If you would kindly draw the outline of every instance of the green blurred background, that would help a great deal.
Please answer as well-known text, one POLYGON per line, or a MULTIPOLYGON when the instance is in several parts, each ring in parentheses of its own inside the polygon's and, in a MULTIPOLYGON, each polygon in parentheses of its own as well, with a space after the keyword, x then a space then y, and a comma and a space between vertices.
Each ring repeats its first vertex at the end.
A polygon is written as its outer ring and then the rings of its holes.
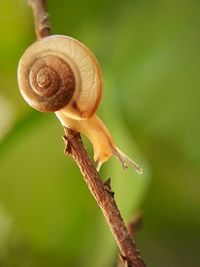
MULTIPOLYGON (((102 179, 112 176, 112 186, 116 194, 116 199, 127 223, 139 209, 144 212, 143 224, 136 237, 138 246, 148 266, 157 267, 171 267, 200 266, 200 145, 200 104, 200 1, 196 0, 127 0, 123 1, 115 0, 56 1, 48 0, 53 33, 69 35, 82 41, 93 51, 101 64, 104 78, 104 95, 98 112, 104 120, 112 133, 118 146, 141 163, 145 170, 143 175, 139 176, 131 169, 124 172, 114 158, 104 164, 100 172, 102 179)), ((63 155, 62 126, 53 114, 42 114, 31 109, 24 101, 19 93, 16 77, 17 64, 22 53, 35 39, 32 12, 25 0, 0 0, 0 267, 49 267, 53 266, 94 267, 116 267, 117 249, 101 213, 89 192, 74 162, 63 155)), ((90 144, 84 139, 91 156, 92 152, 90 144)))

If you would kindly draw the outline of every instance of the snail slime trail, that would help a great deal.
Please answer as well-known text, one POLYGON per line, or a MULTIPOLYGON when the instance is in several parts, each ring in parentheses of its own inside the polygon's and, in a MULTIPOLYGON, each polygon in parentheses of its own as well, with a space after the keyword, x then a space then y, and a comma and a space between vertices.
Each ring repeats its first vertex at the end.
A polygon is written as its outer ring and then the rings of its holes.
POLYGON ((42 112, 54 112, 63 126, 84 134, 89 139, 93 146, 94 152, 94 159, 98 171, 102 164, 106 161, 113 155, 118 159, 124 169, 130 164, 141 175, 142 169, 138 164, 117 148, 113 139, 109 131, 103 122, 96 114, 99 105, 102 97, 102 75, 100 66, 92 52, 83 44, 77 40, 67 36, 59 35, 53 35, 43 38, 35 42, 25 51, 20 60, 18 67, 18 81, 21 94, 30 106, 42 112))

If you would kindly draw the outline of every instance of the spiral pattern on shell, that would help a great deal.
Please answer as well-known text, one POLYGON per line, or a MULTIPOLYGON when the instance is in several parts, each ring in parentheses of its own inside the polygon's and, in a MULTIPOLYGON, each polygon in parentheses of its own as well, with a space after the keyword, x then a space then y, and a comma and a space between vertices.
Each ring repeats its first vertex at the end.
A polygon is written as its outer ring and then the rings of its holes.
POLYGON ((38 110, 44 112, 50 112, 58 110, 62 108, 67 104, 68 104, 72 97, 75 89, 75 79, 72 71, 68 64, 56 55, 48 55, 37 56, 36 58, 32 57, 29 61, 29 65, 24 67, 21 73, 21 82, 23 85, 23 89, 22 93, 27 102, 33 107, 38 110))
POLYGON ((76 119, 88 118, 95 113, 101 99, 102 89, 101 70, 93 54, 80 42, 70 37, 59 35, 52 35, 35 42, 26 50, 20 60, 18 67, 18 81, 20 90, 23 96, 30 106, 42 112, 52 112, 61 110, 69 117, 76 119))

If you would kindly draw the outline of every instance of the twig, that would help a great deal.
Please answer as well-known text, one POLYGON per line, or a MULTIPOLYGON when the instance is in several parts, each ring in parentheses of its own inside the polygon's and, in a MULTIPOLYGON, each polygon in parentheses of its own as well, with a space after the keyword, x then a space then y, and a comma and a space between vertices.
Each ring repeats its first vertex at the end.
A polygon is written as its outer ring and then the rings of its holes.
POLYGON ((64 141, 66 145, 65 152, 71 156, 76 162, 80 169, 81 173, 82 173, 90 191, 96 200, 102 211, 111 230, 120 250, 121 255, 125 258, 129 265, 127 266, 141 267, 145 266, 144 262, 141 257, 138 250, 136 248, 135 244, 126 227, 124 223, 119 210, 114 199, 114 195, 111 189, 110 184, 110 177, 104 185, 100 178, 98 173, 92 163, 85 149, 81 139, 80 134, 64 127, 65 131, 64 141))
MULTIPOLYGON (((127 225, 127 228, 130 235, 134 238, 135 238, 136 233, 139 228, 140 228, 142 223, 143 215, 141 212, 138 212, 133 218, 127 225)), ((118 260, 118 262, 117 267, 127 266, 127 267, 129 266, 127 262, 126 258, 124 258, 124 256, 119 253, 118 260)))
MULTIPOLYGON (((124 259, 125 266, 136 267, 144 267, 146 266, 138 251, 132 238, 128 231, 122 218, 119 210, 114 199, 114 194, 111 189, 110 184, 110 178, 104 185, 91 160, 90 159, 85 149, 79 133, 65 127, 64 128, 65 134, 63 137, 66 146, 65 149, 65 153, 70 155, 76 162, 79 167, 81 172, 88 187, 101 209, 110 228, 117 243, 120 250, 120 253, 124 259)), ((33 10, 35 19, 35 27, 38 40, 39 39, 46 36, 50 35, 50 28, 49 17, 47 11, 46 0, 29 0, 29 4, 30 4, 33 10)))
POLYGON ((50 32, 51 26, 50 28, 49 13, 48 15, 46 0, 28 0, 29 5, 32 7, 34 16, 35 24, 35 28, 37 39, 39 39, 47 36, 51 34, 50 32))

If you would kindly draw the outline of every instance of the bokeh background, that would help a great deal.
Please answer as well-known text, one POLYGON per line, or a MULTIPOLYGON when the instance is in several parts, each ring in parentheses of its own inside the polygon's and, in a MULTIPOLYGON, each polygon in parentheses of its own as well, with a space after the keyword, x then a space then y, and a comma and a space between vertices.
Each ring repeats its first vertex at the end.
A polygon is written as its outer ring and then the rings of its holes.
MULTIPOLYGON (((100 172, 102 179, 112 176, 112 185, 123 216, 127 222, 141 209, 144 214, 143 224, 136 237, 138 246, 149 267, 169 267, 200 266, 200 137, 200 2, 196 0, 127 0, 123 1, 113 0, 58 1, 48 0, 53 33, 69 35, 81 40, 93 51, 101 64, 104 78, 104 93, 99 112, 112 133, 117 144, 121 149, 134 157, 144 168, 144 174, 140 177, 131 169, 123 171, 115 158, 104 164, 100 172)), ((0 0, 0 267, 49 267, 53 266, 94 267, 116 267, 117 249, 101 213, 89 192, 74 162, 63 155, 62 126, 53 114, 42 114, 31 109, 24 101, 19 93, 16 76, 18 61, 23 52, 35 39, 32 12, 25 0, 0 0)), ((92 157, 91 144, 84 138, 87 148, 92 157)))

